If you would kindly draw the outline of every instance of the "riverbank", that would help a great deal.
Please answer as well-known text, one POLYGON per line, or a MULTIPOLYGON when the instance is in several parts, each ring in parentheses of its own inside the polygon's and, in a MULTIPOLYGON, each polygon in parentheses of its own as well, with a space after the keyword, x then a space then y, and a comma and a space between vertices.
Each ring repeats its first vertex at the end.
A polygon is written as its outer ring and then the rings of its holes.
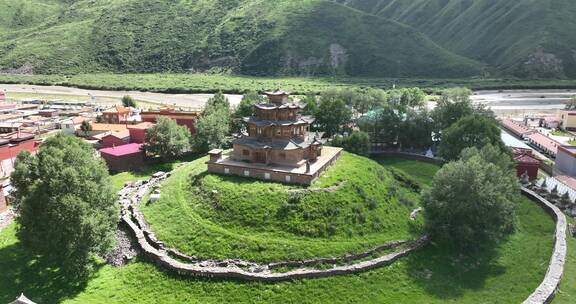
POLYGON ((355 88, 372 87, 386 89, 397 87, 418 87, 426 89, 430 92, 443 88, 461 86, 470 88, 474 90, 509 90, 532 89, 576 89, 576 80, 535 80, 513 79, 404 79, 380 78, 327 77, 321 78, 287 77, 256 77, 228 75, 188 74, 89 74, 67 75, 20 75, 0 74, 0 83, 7 84, 24 84, 61 86, 92 90, 129 91, 135 91, 177 94, 191 94, 214 93, 220 91, 229 94, 242 94, 251 90, 260 91, 281 88, 290 91, 294 94, 318 93, 329 89, 344 88, 355 88))

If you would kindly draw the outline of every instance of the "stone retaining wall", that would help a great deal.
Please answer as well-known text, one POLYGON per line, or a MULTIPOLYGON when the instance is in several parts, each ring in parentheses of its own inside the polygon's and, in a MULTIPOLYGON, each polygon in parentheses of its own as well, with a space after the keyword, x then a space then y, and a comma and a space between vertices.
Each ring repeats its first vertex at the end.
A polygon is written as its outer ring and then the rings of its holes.
POLYGON ((523 188, 522 190, 523 194, 527 196, 540 205, 555 219, 556 224, 555 235, 554 234, 555 243, 553 252, 545 278, 539 286, 523 303, 526 304, 539 304, 550 303, 553 299, 560 285, 564 269, 567 251, 566 233, 567 225, 567 220, 563 212, 554 205, 529 189, 523 188))
POLYGON ((288 261, 266 264, 261 264, 236 260, 220 261, 202 260, 187 256, 174 249, 167 249, 163 242, 159 241, 148 227, 141 212, 136 207, 142 200, 147 192, 169 176, 165 173, 158 173, 148 181, 140 182, 133 185, 128 185, 119 192, 119 202, 122 206, 122 221, 134 236, 143 255, 165 270, 181 275, 190 276, 229 278, 248 280, 273 281, 279 281, 306 278, 317 278, 343 274, 347 274, 360 272, 390 264, 427 244, 429 240, 426 236, 412 243, 404 241, 397 241, 382 245, 364 253, 333 258, 323 258, 300 261, 288 261), (395 248, 404 245, 406 247, 380 257, 343 266, 337 266, 327 269, 312 269, 303 267, 318 264, 326 264, 351 261, 366 258, 379 251, 395 248), (271 269, 284 266, 291 267, 302 267, 286 272, 272 272, 271 269))

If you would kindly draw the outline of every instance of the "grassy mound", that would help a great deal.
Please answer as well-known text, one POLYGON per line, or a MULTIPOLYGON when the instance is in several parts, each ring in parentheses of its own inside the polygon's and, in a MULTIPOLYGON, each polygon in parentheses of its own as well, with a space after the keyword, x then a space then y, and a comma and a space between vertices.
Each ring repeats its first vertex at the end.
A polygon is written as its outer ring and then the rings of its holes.
MULTIPOLYGON (((41 303, 56 303, 62 301, 66 303, 176 303, 284 303, 288 301, 296 303, 518 303, 527 297, 543 278, 552 248, 553 220, 539 207, 525 198, 518 202, 519 230, 493 254, 497 257, 488 263, 485 254, 467 259, 432 245, 390 266, 359 274, 312 280, 302 280, 272 284, 253 282, 240 282, 231 280, 185 279, 163 273, 150 263, 137 261, 123 268, 104 266, 87 282, 77 282, 63 276, 26 252, 20 245, 15 237, 14 225, 0 232, 0 287, 0 302, 11 302, 22 290, 32 299, 41 303), (469 262, 477 258, 482 262, 469 262)), ((562 289, 554 303, 572 303, 576 294, 572 286, 576 266, 573 251, 571 247, 562 289)), ((386 158, 387 166, 409 174, 419 174, 418 166, 427 167, 419 162, 386 158)), ((575 245, 572 240, 568 246, 575 245)))
POLYGON ((338 186, 334 192, 317 192, 298 194, 289 191, 304 188, 237 177, 215 175, 206 173, 205 157, 178 169, 162 186, 162 197, 158 202, 140 207, 160 239, 188 254, 214 258, 241 258, 259 261, 305 258, 319 256, 337 255, 365 250, 388 241, 417 238, 420 234, 420 223, 409 221, 409 213, 419 205, 419 195, 396 180, 390 172, 373 160, 345 153, 340 160, 308 189, 317 189, 338 186))

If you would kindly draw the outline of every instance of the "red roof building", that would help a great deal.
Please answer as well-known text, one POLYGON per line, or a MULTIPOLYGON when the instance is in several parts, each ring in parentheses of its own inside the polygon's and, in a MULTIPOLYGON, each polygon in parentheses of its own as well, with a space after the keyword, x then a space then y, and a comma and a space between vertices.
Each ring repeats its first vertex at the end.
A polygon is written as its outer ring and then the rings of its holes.
POLYGON ((147 130, 156 124, 149 122, 143 122, 141 123, 136 125, 130 126, 129 124, 128 129, 130 136, 130 142, 133 143, 137 143, 141 144, 145 143, 146 135, 147 130))
POLYGON ((521 177, 525 173, 527 173, 530 179, 530 180, 534 180, 538 178, 538 173, 541 161, 535 157, 530 149, 524 149, 516 148, 512 150, 514 155, 513 159, 516 164, 517 177, 521 177))
POLYGON ((127 130, 124 130, 120 131, 114 131, 102 137, 101 141, 102 147, 106 148, 110 147, 126 145, 126 144, 130 143, 130 132, 127 130))
POLYGON ((547 136, 539 132, 531 133, 527 138, 528 142, 535 146, 543 152, 553 157, 556 157, 559 146, 562 146, 562 144, 547 136))
POLYGON ((529 135, 534 133, 537 132, 536 130, 529 128, 521 123, 522 122, 515 121, 511 119, 504 119, 500 121, 500 122, 503 127, 517 136, 524 139, 525 138, 529 135))
POLYGON ((0 134, 0 177, 6 177, 12 173, 15 159, 18 154, 23 151, 27 151, 32 153, 36 152, 41 142, 35 139, 35 135, 31 133, 17 132, 6 134, 0 134))
POLYGON ((146 111, 140 112, 141 120, 144 122, 149 122, 156 123, 157 116, 162 116, 170 118, 175 120, 178 125, 185 126, 190 130, 191 134, 195 134, 195 124, 198 117, 200 113, 193 111, 179 111, 172 108, 163 108, 159 110, 146 111))
POLYGON ((133 144, 129 144, 101 149, 100 153, 102 157, 106 162, 108 166, 110 171, 117 172, 121 172, 137 170, 141 169, 144 165, 144 152, 141 144, 131 143, 133 144))

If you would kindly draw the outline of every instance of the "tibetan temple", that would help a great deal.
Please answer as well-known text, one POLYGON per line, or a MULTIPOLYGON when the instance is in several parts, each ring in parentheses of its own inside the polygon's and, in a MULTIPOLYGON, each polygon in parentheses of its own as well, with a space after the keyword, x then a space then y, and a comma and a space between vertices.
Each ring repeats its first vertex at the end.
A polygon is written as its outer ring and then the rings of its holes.
POLYGON ((314 121, 313 117, 300 115, 301 110, 306 106, 289 100, 289 93, 281 91, 267 92, 268 102, 255 105, 253 116, 244 118, 247 133, 233 142, 233 150, 225 156, 221 150, 214 150, 209 152, 208 170, 215 173, 236 175, 288 183, 310 184, 338 159, 341 152, 341 148, 323 147, 322 134, 314 133, 309 131, 310 126, 314 121))

